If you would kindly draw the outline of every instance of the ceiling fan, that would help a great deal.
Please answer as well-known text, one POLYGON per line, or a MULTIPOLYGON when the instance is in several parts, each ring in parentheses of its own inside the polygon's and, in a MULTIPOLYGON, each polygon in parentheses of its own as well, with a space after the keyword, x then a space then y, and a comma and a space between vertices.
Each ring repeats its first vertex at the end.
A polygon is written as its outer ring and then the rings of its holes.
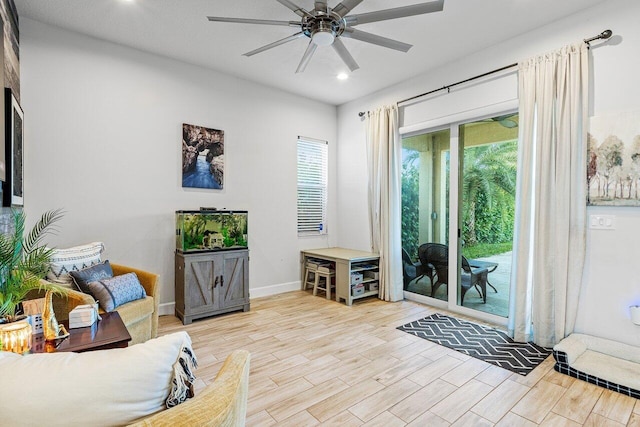
POLYGON ((243 54, 249 57, 267 50, 298 39, 306 37, 311 39, 307 48, 297 68, 296 73, 300 73, 304 71, 318 46, 332 46, 336 52, 352 72, 360 67, 341 41, 341 37, 351 38, 384 47, 404 52, 408 51, 412 45, 356 29, 356 25, 435 12, 443 10, 444 0, 434 0, 424 3, 359 14, 348 14, 364 0, 344 0, 332 8, 328 7, 327 0, 315 0, 313 10, 307 11, 289 0, 276 0, 280 3, 291 10, 300 17, 300 21, 286 21, 219 17, 209 16, 208 21, 270 25, 297 27, 300 31, 292 35, 243 54))
POLYGON ((513 113, 505 115, 490 118, 482 120, 479 122, 498 123, 504 127, 509 129, 518 127, 518 123, 517 119, 518 113, 513 113))

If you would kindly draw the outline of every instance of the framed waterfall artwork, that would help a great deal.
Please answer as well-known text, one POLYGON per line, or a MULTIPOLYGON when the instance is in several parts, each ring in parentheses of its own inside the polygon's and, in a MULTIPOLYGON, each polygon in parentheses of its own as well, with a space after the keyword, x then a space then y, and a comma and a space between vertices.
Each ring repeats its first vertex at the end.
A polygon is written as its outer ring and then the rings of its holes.
POLYGON ((591 117, 589 126, 587 156, 587 205, 594 206, 640 206, 640 111, 591 117))
POLYGON ((6 178, 3 189, 3 206, 24 206, 23 182, 24 136, 24 116, 23 111, 10 88, 5 88, 5 146, 6 178))
POLYGON ((224 175, 224 131, 190 124, 182 124, 182 187, 212 189, 223 189, 224 175))

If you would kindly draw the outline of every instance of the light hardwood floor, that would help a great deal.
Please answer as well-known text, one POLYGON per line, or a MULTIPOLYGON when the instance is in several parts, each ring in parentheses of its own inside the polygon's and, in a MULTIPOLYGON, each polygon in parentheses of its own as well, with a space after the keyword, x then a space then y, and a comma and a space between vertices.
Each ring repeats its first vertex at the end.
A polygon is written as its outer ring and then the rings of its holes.
POLYGON ((302 291, 251 300, 251 311, 234 313, 201 320, 184 327, 175 316, 160 317, 160 335, 184 329, 191 335, 199 362, 197 389, 212 381, 225 357, 234 349, 248 349, 251 353, 250 389, 247 418, 247 426, 412 426, 630 426, 640 426, 640 401, 560 374, 553 370, 553 357, 549 358, 526 377, 521 376, 397 330, 398 326, 442 310, 410 302, 386 303, 374 298, 359 300, 351 307, 302 291))

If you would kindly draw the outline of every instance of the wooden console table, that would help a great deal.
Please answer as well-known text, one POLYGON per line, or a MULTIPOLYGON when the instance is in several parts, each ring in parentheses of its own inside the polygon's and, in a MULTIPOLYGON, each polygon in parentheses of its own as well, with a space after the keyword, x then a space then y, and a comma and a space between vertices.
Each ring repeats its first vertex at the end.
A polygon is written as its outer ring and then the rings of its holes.
MULTIPOLYGON (((102 320, 99 320, 92 325, 88 327, 68 329, 70 334, 67 338, 50 342, 45 341, 43 334, 34 335, 32 338, 32 347, 30 351, 32 353, 71 352, 79 352, 127 347, 131 337, 118 312, 113 312, 101 314, 102 320)), ((67 327, 69 322, 65 321, 63 324, 67 327)))
MULTIPOLYGON (((379 255, 375 253, 335 247, 333 248, 310 249, 301 251, 301 283, 303 287, 306 279, 304 276, 306 262, 308 258, 313 258, 335 263, 336 273, 336 301, 344 300, 348 306, 352 305, 353 300, 379 294, 379 289, 367 290, 363 293, 353 297, 351 290, 351 274, 366 271, 379 272, 379 255)), ((367 288, 374 284, 380 283, 377 278, 364 279, 363 282, 367 288)))

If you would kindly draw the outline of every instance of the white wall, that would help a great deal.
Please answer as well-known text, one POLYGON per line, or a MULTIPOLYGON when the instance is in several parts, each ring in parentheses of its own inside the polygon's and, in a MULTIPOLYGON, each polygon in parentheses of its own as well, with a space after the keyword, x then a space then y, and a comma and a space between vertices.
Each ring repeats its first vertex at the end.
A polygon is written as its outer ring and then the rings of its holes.
POLYGON ((204 206, 249 211, 250 285, 252 297, 299 288, 299 248, 323 247, 335 244, 336 216, 335 202, 336 108, 205 69, 65 31, 28 19, 21 19, 21 63, 22 105, 25 112, 25 208, 31 223, 45 210, 63 207, 66 211, 59 234, 49 242, 60 248, 97 240, 106 242, 106 258, 161 274, 161 303, 174 302, 174 288, 175 210, 194 209, 204 206), (298 239, 296 228, 296 141, 298 135, 328 140, 330 149, 329 237, 298 239), (181 188, 181 128, 183 122, 225 130, 225 166, 224 191, 181 188))
MULTIPOLYGON (((357 115, 358 111, 366 111, 479 74, 513 63, 530 56, 552 50, 569 43, 598 34, 605 29, 612 29, 616 37, 607 45, 593 44, 593 91, 592 114, 600 115, 618 112, 640 110, 640 85, 637 80, 640 67, 640 29, 637 24, 637 18, 640 14, 640 3, 635 0, 612 0, 598 6, 487 49, 438 69, 377 93, 340 106, 338 110, 338 180, 339 184, 338 205, 341 211, 339 226, 339 245, 368 250, 370 244, 367 224, 366 197, 366 171, 364 125, 357 115)), ((617 216, 617 229, 613 231, 589 230, 584 283, 576 330, 633 344, 640 345, 640 326, 632 325, 627 307, 632 303, 640 304, 640 276, 637 271, 640 250, 637 243, 640 239, 640 208, 588 208, 588 214, 612 214, 617 216)), ((439 116, 439 112, 425 110, 423 120, 407 112, 407 120, 411 122, 431 120, 439 116)), ((466 110, 468 101, 459 96, 459 110, 466 110)), ((467 89, 470 99, 482 92, 472 87, 467 89)))

